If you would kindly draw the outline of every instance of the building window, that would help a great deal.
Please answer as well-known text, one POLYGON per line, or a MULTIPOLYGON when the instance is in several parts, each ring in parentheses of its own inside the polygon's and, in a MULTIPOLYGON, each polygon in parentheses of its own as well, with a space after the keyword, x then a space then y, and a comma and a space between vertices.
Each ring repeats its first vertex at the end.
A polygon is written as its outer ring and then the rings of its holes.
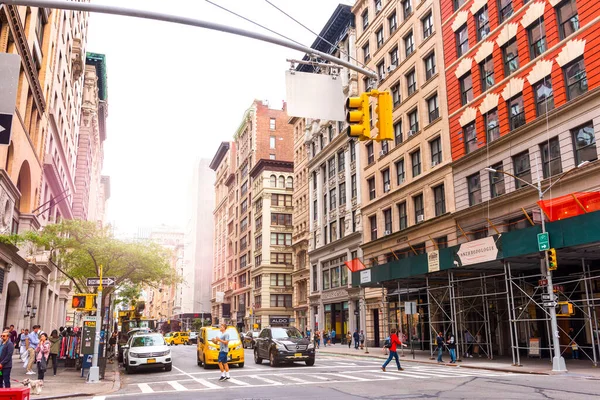
POLYGON ((494 73, 494 69, 493 58, 491 55, 485 59, 480 65, 480 69, 481 83, 482 92, 484 92, 491 88, 495 84, 494 73))
POLYGON ((433 33, 433 20, 432 13, 429 13, 426 17, 422 19, 423 33, 423 38, 425 39, 432 35, 433 33))
POLYGON ((335 175, 336 174, 335 157, 333 157, 328 160, 328 174, 329 178, 333 178, 335 175))
POLYGON ((369 199, 372 200, 374 199, 376 194, 375 183, 375 179, 376 178, 372 177, 367 180, 369 192, 369 199))
POLYGON ((270 154, 269 157, 270 160, 274 160, 276 159, 276 155, 274 154, 270 154))
POLYGON ((397 185, 404 183, 405 179, 405 170, 404 159, 401 159, 395 163, 397 174, 397 185))
POLYGON ((413 178, 416 177, 421 174, 421 161, 420 150, 418 150, 412 153, 411 152, 412 170, 412 174, 413 178))
POLYGON ((435 211, 435 215, 438 216, 442 215, 446 213, 445 202, 445 198, 444 185, 442 184, 437 186, 433 188, 434 195, 435 211))
POLYGON ((411 70, 406 76, 407 86, 408 96, 411 96, 416 90, 417 89, 416 80, 415 70, 411 70))
POLYGON ((414 197, 413 198, 415 214, 415 225, 424 221, 424 208, 423 195, 421 194, 414 197))
POLYGON ((403 0, 402 2, 403 16, 405 20, 412 14, 412 9, 411 0, 403 0))
POLYGON ((375 0, 375 6, 376 16, 380 11, 381 13, 382 7, 382 0, 375 0))
POLYGON ((337 240, 337 221, 336 223, 335 221, 330 223, 330 229, 329 231, 330 235, 330 239, 329 237, 330 242, 337 240))
POLYGON ((270 295, 270 307, 280 307, 291 308, 292 306, 292 295, 290 294, 278 294, 274 295, 270 295))
POLYGON ((257 250, 262 248, 262 235, 260 235, 255 238, 255 249, 257 250))
MULTIPOLYGON (((274 118, 270 118, 270 130, 275 130, 276 128, 276 119, 274 118)), ((274 148, 274 147, 275 146, 271 147, 274 148)))
POLYGON ((477 173, 468 177, 467 178, 468 189, 469 205, 472 206, 481 203, 482 199, 481 193, 480 178, 479 173, 477 173))
POLYGON ((408 225, 407 224, 407 213, 406 202, 403 202, 398 204, 399 220, 399 229, 402 230, 406 229, 408 225))
POLYGON ((318 289, 318 269, 317 265, 313 265, 312 268, 312 288, 313 292, 317 291, 318 289))
POLYGON ((330 269, 323 269, 322 274, 323 290, 327 290, 330 289, 330 269))
POLYGON ((276 144, 276 140, 274 136, 270 136, 269 141, 270 145, 270 149, 275 149, 276 144))
POLYGON ((357 183, 356 176, 354 173, 351 177, 351 195, 353 199, 357 197, 357 183))
POLYGON ((419 131, 418 114, 417 109, 416 109, 408 113, 409 119, 410 129, 409 136, 412 135, 417 134, 415 133, 419 131))
POLYGON ((333 141, 334 136, 334 132, 333 125, 329 124, 327 128, 328 132, 328 141, 331 142, 333 141))
POLYGON ((288 207, 292 207, 292 195, 272 194, 271 197, 271 205, 274 206, 288 207))
POLYGON ((366 30, 369 24, 368 13, 368 8, 364 10, 364 11, 361 15, 363 30, 366 30))
POLYGON ((375 215, 369 217, 370 228, 371 236, 371 240, 376 240, 377 238, 377 219, 375 215))
POLYGON ((520 127, 526 123, 523 102, 523 98, 522 94, 521 94, 513 98, 508 101, 510 127, 511 131, 520 127))
POLYGON ((435 238, 435 242, 437 249, 443 249, 448 247, 448 241, 447 236, 443 236, 441 237, 435 238))
POLYGON ((560 146, 559 141, 557 136, 553 138, 540 144, 540 149, 542 161, 543 174, 544 178, 548 178, 552 176, 556 176, 562 172, 561 159, 560 146))
POLYGON ((455 11, 459 9, 467 0, 453 0, 454 10, 455 11))
POLYGON ((513 14, 513 7, 512 0, 498 0, 498 5, 499 23, 502 23, 504 21, 513 14))
POLYGON ((477 33, 477 37, 478 41, 479 41, 487 37, 490 32, 490 27, 488 13, 488 8, 486 4, 475 16, 476 25, 477 33))
POLYGON ((500 137, 499 125, 498 120, 498 112, 497 108, 492 110, 485 114, 486 137, 488 143, 494 141, 500 137))
POLYGON ((389 16, 391 17, 388 17, 388 23, 390 36, 396 31, 397 27, 397 19, 396 12, 394 12, 394 13, 389 16))
POLYGON ((353 210, 351 215, 352 231, 352 232, 356 232, 357 225, 356 224, 356 210, 353 210))
POLYGON ((579 29, 579 21, 577 9, 576 0, 566 0, 555 7, 556 9, 560 35, 561 40, 565 38, 573 33, 579 29))
POLYGON ((475 126, 475 122, 472 122, 463 128, 463 134, 465 145, 465 149, 466 155, 478 149, 477 136, 475 126))
POLYGON ((292 234, 290 233, 271 233, 271 245, 287 246, 291 246, 292 234))
POLYGON ((459 79, 460 83, 461 97, 461 105, 465 105, 473 100, 473 96, 472 77, 470 72, 465 75, 459 79))
POLYGON ((569 101, 587 92, 588 88, 584 59, 581 58, 566 66, 563 67, 567 89, 567 95, 569 101))
POLYGON ((382 175, 383 191, 385 193, 389 192, 391 187, 390 178, 390 172, 389 168, 382 171, 382 175))
MULTIPOLYGON (((505 189, 504 174, 501 172, 490 172, 489 175, 490 184, 491 192, 491 197, 494 198, 499 196, 505 194, 505 189)), ((490 168, 496 171, 503 171, 503 166, 502 161, 498 163, 493 165, 490 168)))
POLYGON ((385 65, 383 59, 377 66, 377 70, 379 77, 380 81, 381 80, 385 79, 385 65))
POLYGON ((405 56, 407 57, 411 55, 414 51, 414 40, 413 33, 411 32, 406 36, 404 37, 405 51, 405 56))
POLYGON ((371 57, 370 58, 370 54, 369 43, 367 42, 362 48, 363 53, 364 61, 365 64, 369 62, 371 57))
POLYGON ((392 213, 391 208, 389 208, 383 211, 384 221, 384 230, 386 234, 390 234, 392 231, 392 213))
POLYGON ((327 198, 327 194, 324 194, 323 197, 323 213, 326 214, 327 214, 328 210, 327 209, 328 205, 327 198))
MULTIPOLYGON (((290 253, 271 253, 270 260, 271 264, 292 264, 292 254, 290 253)), ((282 285, 274 285, 272 282, 272 286, 284 286, 282 285)), ((273 276, 274 275, 279 275, 277 274, 271 274, 271 280, 273 276)), ((282 275, 284 274, 279 274, 282 275)))
POLYGON ((429 123, 433 123, 439 116, 438 98, 437 94, 435 94, 427 100, 429 115, 429 123))
POLYGON ((391 88, 391 92, 392 96, 393 104, 394 107, 398 106, 400 102, 400 84, 398 83, 391 88))
POLYGON ((383 27, 382 27, 376 32, 377 48, 378 49, 382 46, 384 42, 383 27))
POLYGON ((346 204, 346 190, 345 183, 341 183, 339 186, 339 205, 341 206, 346 204))
POLYGON ((255 220, 255 229, 258 231, 262 229, 262 215, 255 220))
POLYGON ((515 176, 520 179, 515 179, 515 184, 516 190, 526 185, 523 181, 531 183, 531 173, 529 153, 527 151, 513 157, 513 161, 515 176))
POLYGON ((442 154, 441 139, 442 138, 438 137, 437 138, 431 141, 430 140, 431 161, 431 165, 434 166, 441 164, 442 160, 442 154))
POLYGON ((530 48, 530 54, 531 60, 539 56, 546 51, 546 39, 545 26, 542 18, 539 22, 532 24, 528 30, 528 36, 530 48))
POLYGON ((317 200, 314 200, 313 203, 313 220, 315 220, 316 221, 318 217, 318 205, 317 200))
POLYGON ((432 53, 431 54, 427 56, 424 60, 426 76, 426 80, 427 80, 431 79, 436 72, 436 66, 435 55, 436 54, 432 53))
POLYGON ((585 125, 577 128, 572 131, 576 163, 578 165, 585 161, 592 161, 598 159, 595 138, 594 128, 591 121, 585 125))
POLYGON ((337 153, 338 167, 338 172, 343 172, 345 169, 345 154, 343 150, 337 153))
POLYGON ((388 141, 385 140, 381 142, 381 155, 385 155, 388 154, 389 150, 389 146, 388 141))
POLYGON ((337 206, 336 195, 336 189, 334 188, 335 189, 331 189, 329 194, 330 204, 330 210, 334 210, 337 206))
POLYGON ((503 59, 505 67, 505 76, 509 76, 519 68, 519 63, 517 42, 515 37, 504 46, 502 48, 503 59))
POLYGON ((287 226, 291 226, 292 224, 292 215, 290 214, 272 213, 271 216, 271 225, 287 226))
POLYGON ((468 33, 467 24, 465 24, 456 31, 455 35, 456 39, 457 51, 457 58, 459 58, 463 55, 469 50, 468 33))
POLYGON ((400 120, 393 124, 395 145, 397 145, 401 143, 402 141, 402 121, 400 120))
POLYGON ((547 77, 535 84, 533 87, 535 99, 537 116, 544 115, 548 111, 554 109, 553 89, 550 77, 547 77))
POLYGON ((241 196, 243 196, 247 193, 248 187, 248 181, 246 181, 242 184, 241 189, 241 196))
POLYGON ((341 239, 345 237, 345 217, 340 217, 339 222, 339 235, 340 239, 341 239))
POLYGON ((356 160, 356 150, 355 143, 354 141, 350 141, 349 145, 350 149, 350 161, 353 162, 356 160))
POLYGON ((373 144, 372 142, 366 145, 367 151, 367 165, 374 163, 374 151, 373 144))

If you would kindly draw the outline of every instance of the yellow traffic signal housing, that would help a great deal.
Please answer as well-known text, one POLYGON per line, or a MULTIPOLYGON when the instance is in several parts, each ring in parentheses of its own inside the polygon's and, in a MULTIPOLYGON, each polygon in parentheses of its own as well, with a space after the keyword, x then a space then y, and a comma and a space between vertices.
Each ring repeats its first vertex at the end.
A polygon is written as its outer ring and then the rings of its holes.
POLYGON ((558 302, 558 305, 559 309, 556 314, 558 316, 572 316, 575 314, 573 305, 572 303, 567 301, 562 301, 564 302, 558 302))
POLYGON ((379 142, 385 140, 394 140, 393 123, 392 118, 393 120, 392 112, 393 108, 392 101, 392 97, 389 91, 377 92, 377 105, 376 109, 377 119, 376 125, 378 129, 378 132, 375 140, 379 142))
POLYGON ((348 137, 356 137, 362 141, 370 139, 370 122, 369 99, 368 93, 364 93, 357 97, 349 97, 346 102, 347 113, 346 120, 349 125, 347 132, 348 137))
POLYGON ((74 294, 72 300, 72 308, 79 310, 84 310, 89 311, 95 309, 95 302, 96 294, 74 294))
POLYGON ((556 249, 552 248, 548 250, 547 249, 548 265, 548 269, 552 271, 557 269, 558 265, 556 253, 556 249))

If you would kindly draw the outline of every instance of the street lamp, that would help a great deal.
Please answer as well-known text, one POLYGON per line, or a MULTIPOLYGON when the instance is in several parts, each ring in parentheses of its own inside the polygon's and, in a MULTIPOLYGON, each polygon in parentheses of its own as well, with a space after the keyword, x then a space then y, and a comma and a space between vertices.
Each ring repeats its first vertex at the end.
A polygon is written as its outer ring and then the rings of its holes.
POLYGON ((31 313, 31 304, 27 304, 26 307, 26 312, 24 316, 25 317, 29 317, 31 313))
MULTIPOLYGON (((559 335, 556 314, 556 310, 554 307, 550 307, 550 313, 553 347, 553 372, 567 372, 565 361, 560 352, 559 335)), ((501 173, 510 176, 524 184, 534 188, 538 191, 539 201, 543 201, 543 196, 558 182, 566 175, 589 163, 589 161, 584 161, 575 167, 564 173, 544 190, 542 190, 538 162, 536 153, 536 166, 537 184, 535 185, 507 172, 488 167, 483 169, 493 173, 501 173)), ((548 263, 547 254, 545 254, 545 258, 547 282, 547 290, 549 294, 553 294, 552 272, 548 267, 548 263)), ((542 233, 546 233, 544 214, 540 204, 539 205, 541 213, 541 219, 542 233)))
POLYGON ((32 308, 31 317, 34 318, 35 318, 37 313, 38 308, 35 304, 32 308))

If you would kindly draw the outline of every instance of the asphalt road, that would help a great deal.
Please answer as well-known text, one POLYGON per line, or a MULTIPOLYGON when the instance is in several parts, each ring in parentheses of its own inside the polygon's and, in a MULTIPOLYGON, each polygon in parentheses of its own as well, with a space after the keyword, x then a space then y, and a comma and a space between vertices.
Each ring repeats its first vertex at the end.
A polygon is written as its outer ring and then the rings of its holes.
POLYGON ((121 374, 121 390, 111 395, 94 397, 93 400, 130 399, 156 400, 169 399, 242 399, 247 400, 292 399, 399 399, 439 398, 452 399, 597 399, 600 392, 600 381, 575 375, 563 376, 546 376, 528 375, 416 363, 403 363, 404 371, 397 371, 392 362, 385 373, 380 370, 381 360, 369 358, 346 356, 318 355, 314 366, 308 367, 301 363, 272 368, 264 361, 262 366, 254 363, 251 350, 246 349, 245 368, 231 368, 231 380, 219 382, 220 373, 218 369, 206 370, 196 365, 196 346, 173 346, 172 350, 174 361, 173 371, 142 371, 129 375, 121 374))

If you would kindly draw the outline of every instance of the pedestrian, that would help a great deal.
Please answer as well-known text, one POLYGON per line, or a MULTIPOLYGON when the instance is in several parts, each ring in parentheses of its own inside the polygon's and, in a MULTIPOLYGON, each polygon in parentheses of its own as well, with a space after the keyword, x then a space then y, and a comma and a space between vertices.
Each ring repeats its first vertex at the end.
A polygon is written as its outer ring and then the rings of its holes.
POLYGON ((391 344, 391 339, 389 335, 384 341, 383 350, 384 348, 384 353, 385 355, 389 355, 389 353, 388 349, 390 348, 391 344))
POLYGON ((219 381, 222 381, 230 379, 229 370, 228 359, 227 361, 229 348, 228 346, 229 340, 229 335, 226 331, 227 327, 227 324, 221 322, 220 329, 221 335, 214 338, 213 341, 215 344, 219 344, 220 348, 218 359, 218 363, 221 374, 219 381))
POLYGON ((571 345, 572 355, 572 359, 579 359, 579 350, 578 345, 576 340, 576 336, 577 336, 574 330, 574 328, 570 327, 569 329, 569 333, 568 335, 571 340, 570 347, 571 345))
POLYGON ((314 336, 315 347, 318 348, 320 348, 320 332, 317 330, 316 329, 314 336))
POLYGON ((454 334, 453 335, 452 333, 448 335, 447 340, 447 345, 449 352, 451 360, 450 363, 455 363, 456 361, 456 342, 454 334))
POLYGON ((335 329, 332 329, 330 334, 331 344, 334 345, 335 343, 336 333, 335 329))
POLYGON ((326 330, 325 329, 323 336, 324 339, 323 342, 325 348, 329 342, 330 344, 330 336, 328 331, 326 330))
POLYGON ((29 356, 29 360, 27 366, 27 370, 26 374, 31 375, 36 374, 32 369, 33 365, 36 361, 35 351, 39 343, 40 339, 40 335, 39 333, 40 329, 40 325, 33 325, 33 331, 28 334, 27 339, 28 343, 27 347, 27 351, 29 356))
POLYGON ((443 358, 442 360, 443 352, 444 341, 443 332, 442 334, 441 330, 436 338, 437 349, 438 353, 437 362, 439 363, 443 363, 443 358))
POLYGON ((15 329, 14 325, 11 324, 9 328, 9 337, 14 346, 16 344, 18 336, 17 332, 15 329))
POLYGON ((2 379, 0 379, 0 388, 10 388, 10 379, 12 367, 12 358, 14 351, 14 345, 10 339, 10 331, 4 331, 1 335, 2 346, 2 350, 0 350, 0 371, 2 374, 2 379))
POLYGON ((51 332, 51 334, 48 339, 50 343, 50 359, 52 360, 53 374, 55 377, 57 373, 57 358, 59 353, 60 341, 59 335, 56 329, 51 332))
POLYGON ((363 330, 361 330, 359 335, 360 345, 360 349, 362 349, 364 348, 365 336, 363 330))
POLYGON ((350 348, 352 343, 352 335, 350 331, 348 331, 346 338, 348 346, 348 348, 350 348))
POLYGON ((26 367, 28 363, 28 356, 29 358, 28 351, 28 337, 29 333, 28 329, 23 329, 21 334, 20 337, 20 355, 21 359, 23 362, 23 368, 27 368, 26 367))
POLYGON ((358 329, 356 329, 353 335, 354 341, 355 349, 357 349, 359 348, 360 336, 358 332, 358 329))
POLYGON ((402 371, 403 369, 400 364, 399 357, 397 351, 397 345, 406 346, 401 342, 396 333, 397 333, 396 329, 392 327, 390 334, 389 351, 389 355, 387 359, 381 367, 382 371, 386 373, 386 367, 392 359, 395 359, 397 365, 398 371, 402 371))
POLYGON ((49 341, 46 333, 41 333, 37 347, 36 345, 35 354, 36 354, 35 359, 37 364, 38 372, 38 380, 44 380, 44 376, 47 368, 47 363, 50 352, 51 345, 49 341))
POLYGON ((109 359, 109 363, 113 364, 114 362, 114 358, 116 345, 117 343, 118 333, 119 332, 115 331, 109 340, 109 355, 110 353, 109 359))
POLYGON ((482 337, 480 332, 477 332, 475 337, 474 354, 477 354, 480 359, 481 357, 481 349, 480 345, 481 343, 482 337))
POLYGON ((465 341, 467 345, 467 347, 465 355, 466 358, 473 358, 472 351, 474 339, 474 338, 471 333, 467 330, 465 330, 464 333, 465 337, 465 341))

